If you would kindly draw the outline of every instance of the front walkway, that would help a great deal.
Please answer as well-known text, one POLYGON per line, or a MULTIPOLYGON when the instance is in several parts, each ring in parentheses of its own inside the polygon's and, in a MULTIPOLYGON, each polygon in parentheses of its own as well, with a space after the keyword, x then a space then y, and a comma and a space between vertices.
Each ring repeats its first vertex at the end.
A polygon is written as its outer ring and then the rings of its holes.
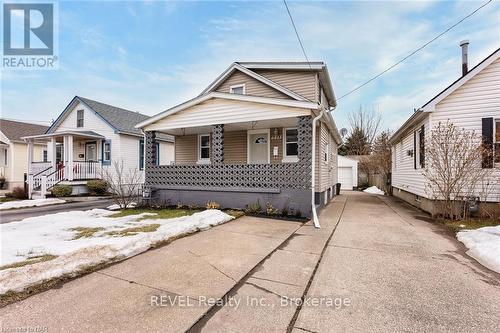
POLYGON ((424 215, 389 198, 354 192, 338 197, 323 210, 320 217, 323 228, 318 230, 307 224, 246 217, 176 241, 169 245, 140 255, 105 269, 64 284, 60 289, 54 289, 0 309, 1 326, 5 330, 15 328, 46 327, 48 332, 124 332, 147 331, 170 332, 192 331, 221 332, 302 332, 445 331, 463 332, 496 331, 500 324, 500 280, 498 275, 483 268, 465 255, 459 243, 436 226, 424 221, 424 215), (307 300, 335 300, 335 304, 299 303, 302 296, 307 300), (208 296, 221 300, 219 304, 209 304, 208 296))

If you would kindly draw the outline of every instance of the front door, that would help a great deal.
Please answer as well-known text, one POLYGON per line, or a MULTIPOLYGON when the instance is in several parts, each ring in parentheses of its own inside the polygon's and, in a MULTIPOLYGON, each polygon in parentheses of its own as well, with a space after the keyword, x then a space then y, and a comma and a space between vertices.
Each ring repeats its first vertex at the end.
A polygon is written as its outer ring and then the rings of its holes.
POLYGON ((90 143, 86 143, 85 150, 86 148, 85 155, 85 160, 88 161, 97 161, 97 144, 94 142, 90 143))
POLYGON ((249 164, 264 164, 269 162, 269 133, 265 132, 260 133, 255 133, 249 134, 249 164))

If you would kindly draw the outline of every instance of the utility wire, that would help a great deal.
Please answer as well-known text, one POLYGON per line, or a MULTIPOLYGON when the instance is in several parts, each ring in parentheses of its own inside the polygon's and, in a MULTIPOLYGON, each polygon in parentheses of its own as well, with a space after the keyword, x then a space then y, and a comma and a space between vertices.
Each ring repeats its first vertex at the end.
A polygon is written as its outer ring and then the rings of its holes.
POLYGON ((423 49, 430 44, 448 32, 473 15, 481 9, 486 6, 494 0, 490 0, 485 3, 464 17, 456 23, 445 30, 412 52, 397 62, 378 74, 371 78, 367 81, 346 93, 338 98, 337 97, 337 101, 347 96, 363 87, 381 76, 392 69, 412 56, 423 49))
POLYGON ((308 64, 310 69, 312 70, 312 68, 309 60, 302 42, 297 29, 292 15, 287 4, 286 0, 283 0, 283 2, 285 6, 291 22, 297 38, 303 53, 308 64))

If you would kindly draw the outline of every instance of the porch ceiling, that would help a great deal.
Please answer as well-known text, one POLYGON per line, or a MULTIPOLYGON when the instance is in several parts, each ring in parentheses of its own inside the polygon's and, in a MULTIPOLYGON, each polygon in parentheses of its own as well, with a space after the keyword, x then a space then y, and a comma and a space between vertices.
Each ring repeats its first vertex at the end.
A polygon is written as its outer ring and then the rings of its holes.
MULTIPOLYGON (((251 121, 227 124, 224 125, 225 132, 246 130, 265 129, 271 128, 290 127, 297 127, 297 117, 291 117, 289 118, 276 119, 256 121, 251 121)), ((209 126, 203 126, 180 128, 175 129, 163 130, 160 132, 176 136, 190 135, 195 134, 204 134, 212 132, 213 126, 211 125, 209 126)))

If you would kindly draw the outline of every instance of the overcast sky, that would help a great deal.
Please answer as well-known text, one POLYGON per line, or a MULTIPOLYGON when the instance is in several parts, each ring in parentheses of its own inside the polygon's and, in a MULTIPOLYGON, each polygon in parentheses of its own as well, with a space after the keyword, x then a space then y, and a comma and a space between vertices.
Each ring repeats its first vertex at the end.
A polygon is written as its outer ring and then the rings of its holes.
MULTIPOLYGON (((54 71, 3 71, 1 81, 2 85, 1 116, 7 118, 44 121, 54 120, 74 96, 78 95, 147 114, 153 115, 199 94, 211 81, 234 61, 305 61, 282 1, 253 2, 207 2, 122 1, 59 2, 59 69, 54 71)), ((421 1, 349 2, 345 1, 311 2, 290 1, 289 5, 310 60, 327 62, 336 95, 340 96, 397 61, 481 5, 485 1, 421 1)), ((459 41, 470 39, 470 67, 476 64, 500 46, 500 3, 495 1, 404 63, 362 89, 340 100, 334 115, 339 128, 346 126, 347 114, 360 106, 374 108, 382 113, 384 128, 396 129, 412 112, 457 78, 461 73, 459 41)))

